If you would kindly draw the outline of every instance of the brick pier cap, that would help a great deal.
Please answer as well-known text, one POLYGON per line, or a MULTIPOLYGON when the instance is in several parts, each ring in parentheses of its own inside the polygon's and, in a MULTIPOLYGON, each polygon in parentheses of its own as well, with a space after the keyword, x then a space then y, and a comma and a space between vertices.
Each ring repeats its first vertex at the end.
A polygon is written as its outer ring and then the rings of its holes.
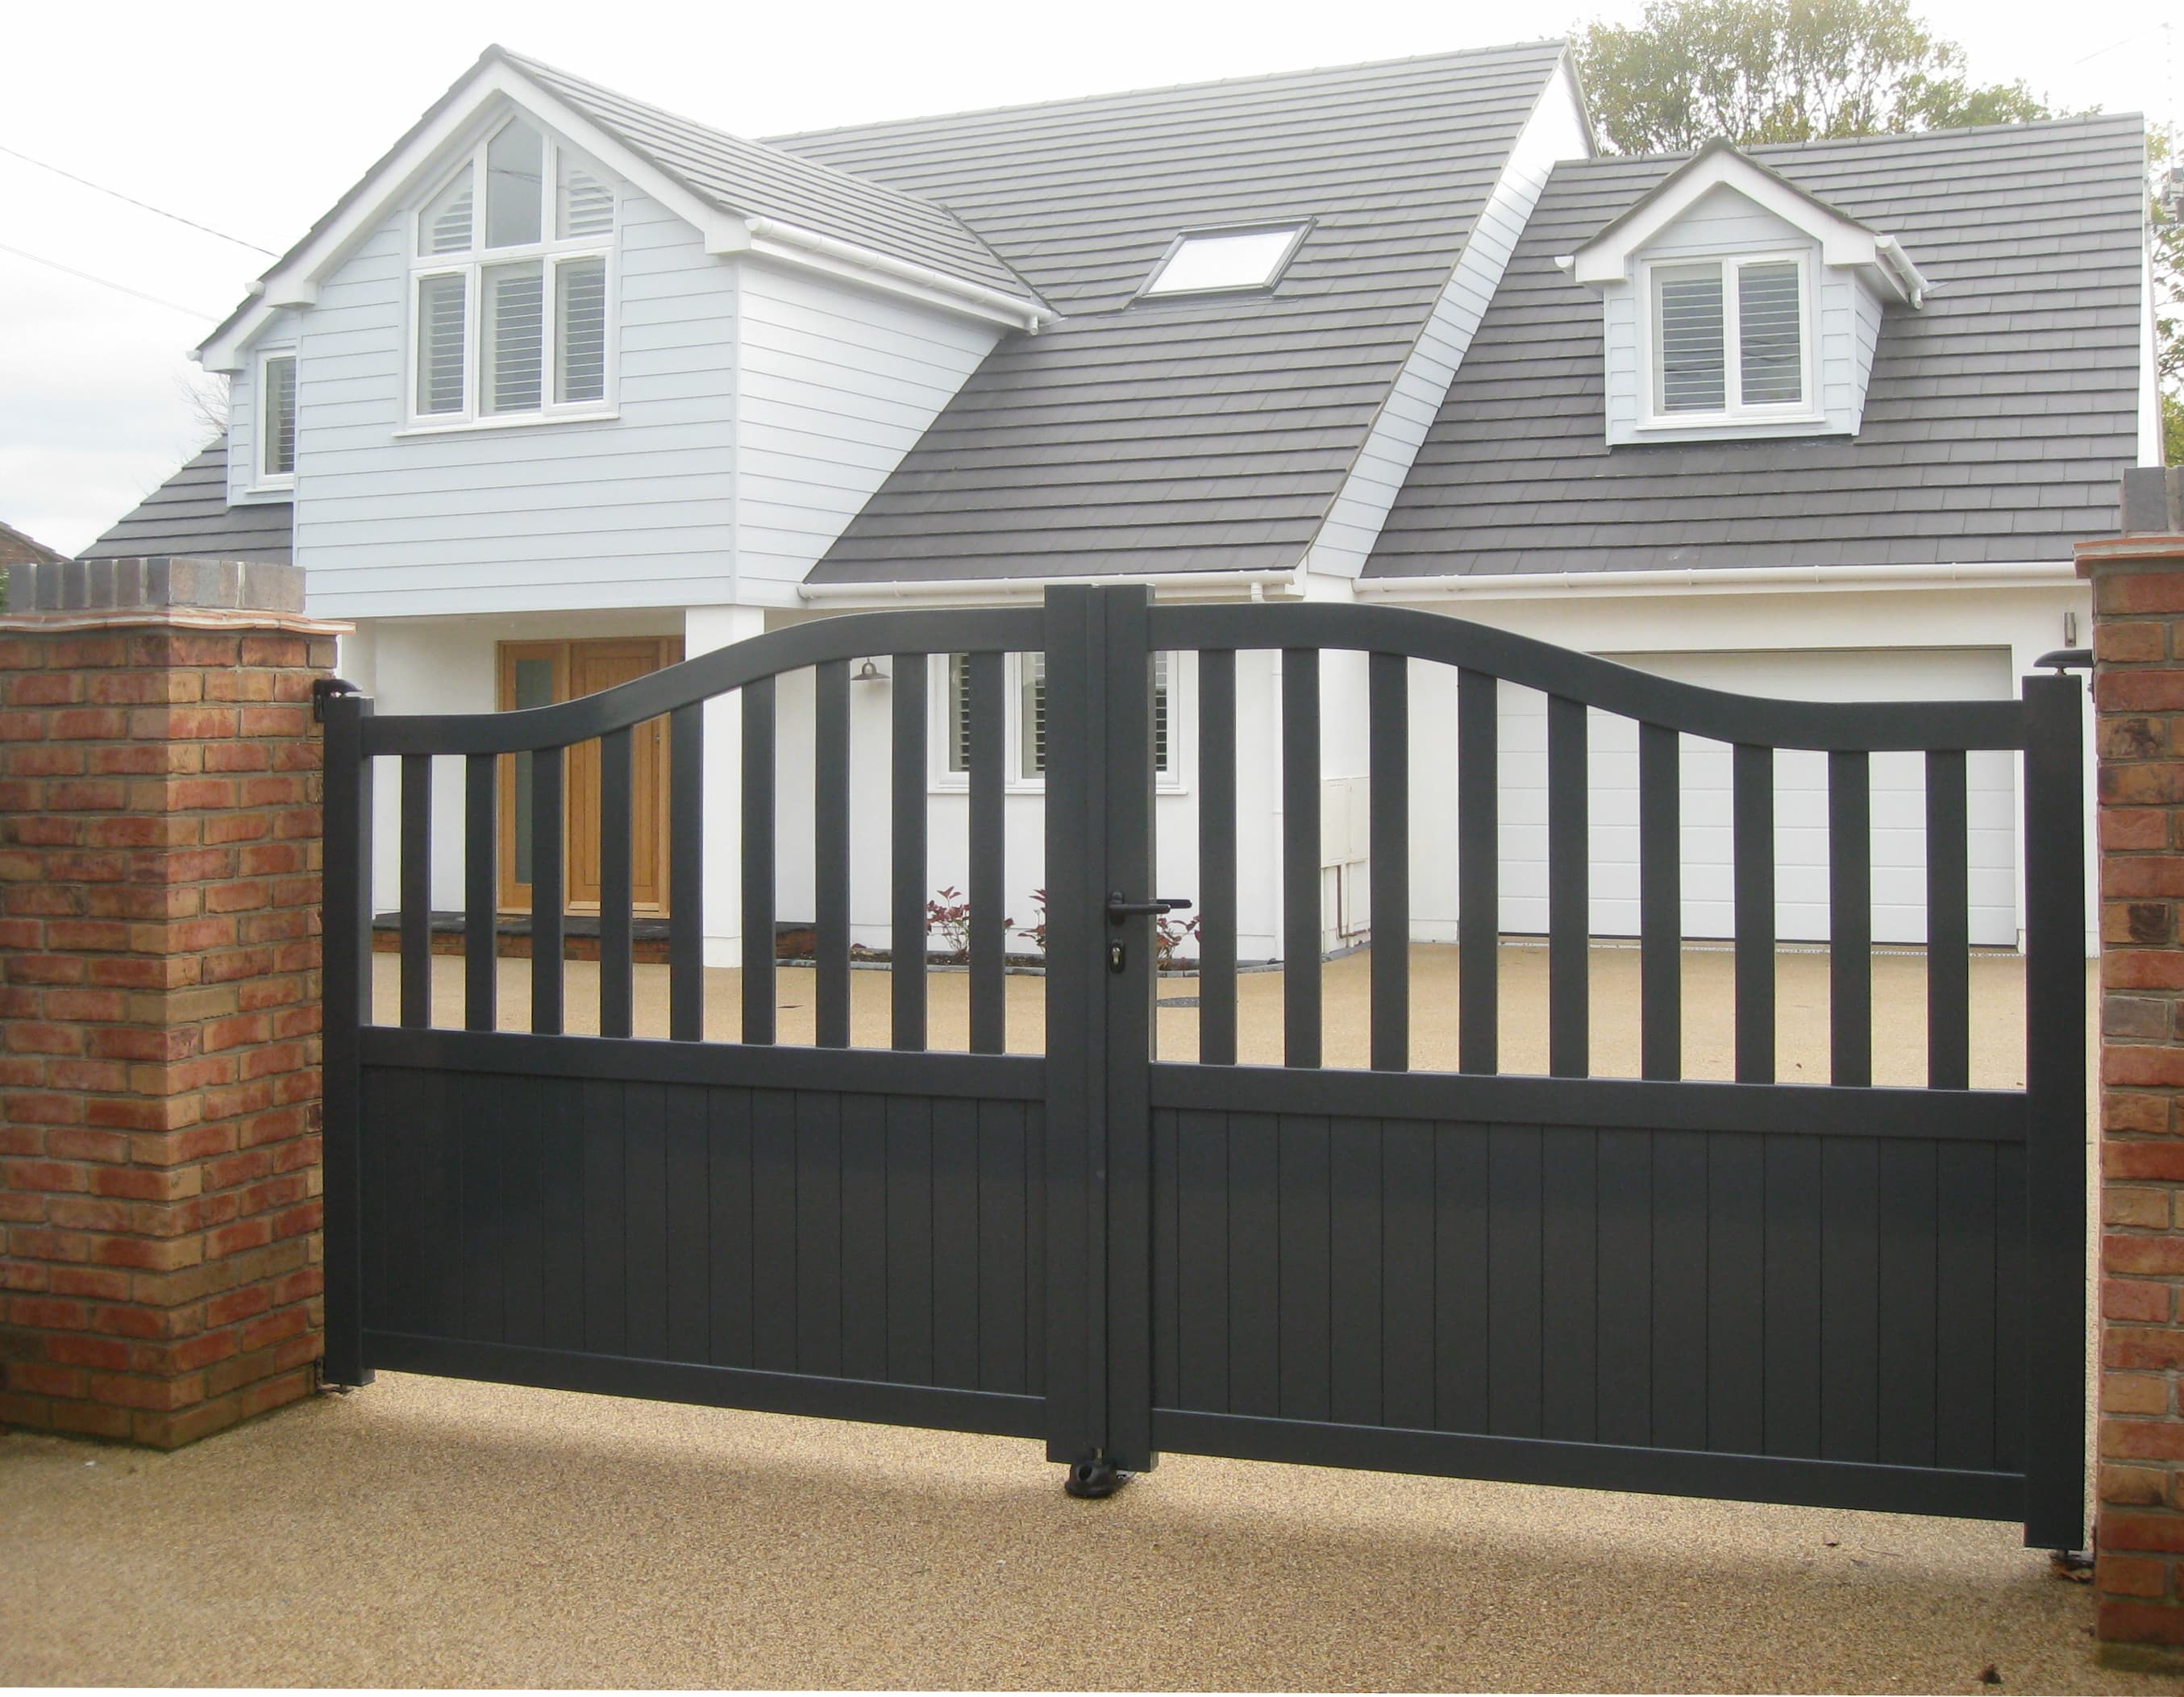
POLYGON ((0 1422, 174 1448, 311 1392, 320 1348, 320 743, 309 704, 313 681, 331 673, 340 625, 304 615, 303 572, 293 566, 159 558, 14 566, 0 633, 0 1422))

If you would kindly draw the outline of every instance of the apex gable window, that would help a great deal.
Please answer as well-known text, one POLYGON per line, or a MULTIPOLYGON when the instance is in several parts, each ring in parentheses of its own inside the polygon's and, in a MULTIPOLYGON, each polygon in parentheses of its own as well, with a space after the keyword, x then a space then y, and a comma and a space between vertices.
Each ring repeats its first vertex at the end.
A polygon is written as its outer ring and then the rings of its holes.
POLYGON ((411 218, 411 418, 422 426, 537 420, 599 412, 608 404, 611 373, 607 320, 616 198, 612 183, 585 160, 526 120, 517 117, 494 131, 425 198, 411 218))
POLYGON ((1649 265, 1650 412, 1656 421, 1684 425, 1801 417, 1812 410, 1808 262, 1792 254, 1649 265))
POLYGON ((1246 230, 1221 230, 1185 233, 1176 239, 1141 292, 1147 297, 1254 290, 1272 287, 1287 264, 1306 231, 1306 225, 1301 223, 1246 230))
POLYGON ((259 440, 256 485, 261 488, 293 486, 296 460, 296 354, 292 351, 267 352, 259 358, 257 415, 259 440))

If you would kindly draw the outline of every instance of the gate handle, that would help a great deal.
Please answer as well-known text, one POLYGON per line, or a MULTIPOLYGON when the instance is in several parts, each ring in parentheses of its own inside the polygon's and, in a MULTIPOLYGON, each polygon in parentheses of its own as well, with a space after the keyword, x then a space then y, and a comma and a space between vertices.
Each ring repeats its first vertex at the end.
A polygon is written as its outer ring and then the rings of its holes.
POLYGON ((1122 891, 1110 893, 1106 906, 1106 917, 1111 924, 1120 926, 1127 918, 1136 916, 1156 916, 1190 907, 1192 904, 1190 899, 1153 899, 1148 901, 1133 903, 1126 899, 1122 891))

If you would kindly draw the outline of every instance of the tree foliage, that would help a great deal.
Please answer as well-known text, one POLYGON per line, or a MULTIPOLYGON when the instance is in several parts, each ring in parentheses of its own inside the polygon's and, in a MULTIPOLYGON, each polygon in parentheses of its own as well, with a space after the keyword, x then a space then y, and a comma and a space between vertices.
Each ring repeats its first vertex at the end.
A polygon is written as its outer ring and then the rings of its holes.
POLYGON ((1933 35, 1903 0, 1650 0, 1639 25, 1594 23, 1580 32, 1576 46, 1596 127, 1606 145, 1624 153, 1688 150, 1719 136, 1740 145, 1806 141, 2031 120, 2050 114, 2024 83, 1975 86, 1967 78, 1963 49, 1933 35))
POLYGON ((2150 238, 2156 357, 2160 383, 2164 463, 2171 466, 2184 465, 2184 197, 2168 192, 2170 166, 2178 156, 2180 136, 2174 130, 2155 129, 2149 136, 2149 155, 2155 192, 2151 212, 2150 238))

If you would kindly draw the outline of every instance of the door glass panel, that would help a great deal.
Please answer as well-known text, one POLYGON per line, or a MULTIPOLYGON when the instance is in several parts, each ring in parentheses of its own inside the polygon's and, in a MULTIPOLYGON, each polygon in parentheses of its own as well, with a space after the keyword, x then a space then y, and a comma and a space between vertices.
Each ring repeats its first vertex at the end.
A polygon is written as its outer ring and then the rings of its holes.
MULTIPOLYGON (((514 838, 515 881, 526 886, 532 882, 532 754, 523 752, 515 756, 514 838)), ((513 667, 513 708, 521 709, 551 705, 554 699, 554 663, 549 657, 516 659, 513 667)))

